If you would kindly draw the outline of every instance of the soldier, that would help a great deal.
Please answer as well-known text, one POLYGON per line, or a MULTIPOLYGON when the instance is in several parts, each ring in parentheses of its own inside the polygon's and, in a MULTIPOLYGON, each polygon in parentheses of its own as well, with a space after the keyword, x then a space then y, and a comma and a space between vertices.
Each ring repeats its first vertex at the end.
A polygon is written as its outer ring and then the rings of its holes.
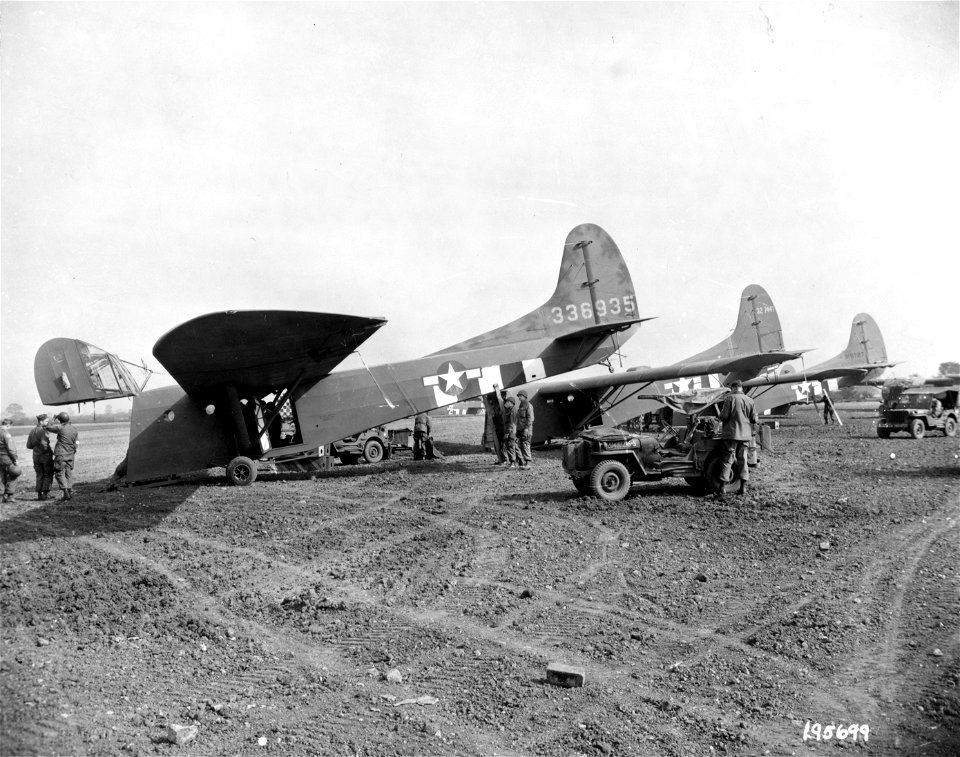
POLYGON ((933 417, 938 418, 942 416, 943 412, 943 407, 942 403, 938 398, 934 397, 931 403, 929 411, 933 417))
POLYGON ((507 462, 504 453, 504 434, 502 404, 502 398, 506 396, 506 392, 502 391, 499 394, 495 391, 486 395, 486 404, 490 411, 490 417, 496 439, 495 442, 495 450, 497 455, 497 459, 494 465, 501 465, 507 462))
POLYGON ((527 470, 532 460, 531 445, 534 419, 534 411, 528 400, 527 390, 520 390, 517 395, 520 401, 517 411, 517 457, 520 470, 527 470))
POLYGON ((834 418, 832 401, 826 391, 824 391, 823 398, 823 423, 826 425, 834 423, 834 418))
POLYGON ((75 457, 78 445, 78 432, 76 428, 70 421, 69 415, 65 412, 61 412, 55 418, 59 423, 48 425, 47 430, 58 435, 53 454, 53 464, 56 480, 62 492, 61 500, 70 500, 73 496, 73 474, 75 457))
POLYGON ((8 418, 4 418, 0 424, 0 476, 3 486, 3 494, 2 501, 6 503, 15 500, 15 481, 22 473, 17 463, 17 450, 11 433, 12 421, 8 418))
POLYGON ((719 416, 722 423, 721 438, 725 453, 721 475, 721 497, 723 484, 731 479, 732 468, 735 460, 740 478, 740 486, 737 493, 741 495, 746 492, 749 470, 746 459, 747 446, 752 437, 753 426, 759 422, 753 400, 742 392, 742 382, 735 379, 731 385, 731 393, 725 397, 719 416))
POLYGON ((512 396, 508 395, 503 400, 503 409, 502 413, 503 427, 503 452, 509 468, 516 469, 516 458, 517 412, 515 408, 516 402, 512 396))
POLYGON ((44 500, 48 498, 54 475, 53 460, 53 454, 47 434, 47 414, 43 413, 37 416, 37 425, 31 430, 26 442, 26 447, 32 450, 34 467, 36 476, 36 491, 38 500, 44 500))
POLYGON ((422 460, 425 458, 429 460, 436 459, 431 432, 431 423, 427 413, 420 413, 415 417, 414 432, 414 460, 422 460))

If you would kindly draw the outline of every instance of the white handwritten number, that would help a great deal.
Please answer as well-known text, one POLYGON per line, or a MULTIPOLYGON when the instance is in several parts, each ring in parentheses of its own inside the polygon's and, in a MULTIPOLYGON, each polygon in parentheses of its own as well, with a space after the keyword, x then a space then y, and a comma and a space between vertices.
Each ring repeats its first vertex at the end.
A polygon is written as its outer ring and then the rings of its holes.
POLYGON ((586 320, 593 318, 592 309, 590 303, 585 302, 581 304, 580 312, 581 311, 582 318, 586 320))
POLYGON ((556 306, 551 308, 551 312, 553 315, 553 323, 563 323, 564 321, 563 312, 562 308, 556 306))
POLYGON ((597 301, 596 306, 596 311, 599 316, 602 317, 606 315, 606 305, 605 301, 601 299, 597 301))
POLYGON ((850 724, 849 726, 828 724, 824 726, 819 723, 806 721, 802 736, 803 741, 812 740, 821 741, 828 741, 835 737, 840 741, 844 741, 850 738, 853 742, 857 742, 858 736, 862 736, 864 742, 869 742, 869 724, 850 724))
POLYGON ((578 310, 576 304, 567 304, 568 320, 574 321, 578 319, 578 310))
POLYGON ((610 305, 611 311, 614 315, 618 315, 621 311, 620 301, 616 298, 612 298, 610 301, 610 305))

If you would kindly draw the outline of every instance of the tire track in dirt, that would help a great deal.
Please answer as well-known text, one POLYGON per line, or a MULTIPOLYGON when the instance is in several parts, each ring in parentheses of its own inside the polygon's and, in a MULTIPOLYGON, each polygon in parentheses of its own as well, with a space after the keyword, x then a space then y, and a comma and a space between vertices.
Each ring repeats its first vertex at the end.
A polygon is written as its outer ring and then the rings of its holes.
MULTIPOLYGON (((300 666, 346 679, 357 675, 357 663, 342 655, 341 649, 380 643, 416 626, 402 614, 398 622, 356 637, 349 637, 323 647, 303 641, 299 634, 236 615, 210 595, 192 588, 188 579, 182 576, 170 565, 115 542, 84 537, 79 540, 97 550, 138 564, 166 578, 177 590, 184 602, 202 617, 220 626, 240 629, 245 636, 256 639, 266 651, 278 657, 290 656, 292 665, 266 664, 254 672, 229 675, 225 678, 205 682, 203 688, 186 686, 179 680, 163 687, 163 695, 174 701, 191 700, 202 701, 210 697, 211 691, 225 698, 253 687, 263 687, 283 676, 293 675, 300 666)), ((310 729, 296 727, 297 720, 305 716, 301 711, 290 724, 284 722, 284 731, 293 733, 301 744, 308 744, 322 752, 326 744, 311 735, 312 729, 318 725, 329 730, 355 723, 353 715, 334 715, 327 707, 316 707, 310 729)), ((203 545, 209 548, 218 546, 232 554, 238 552, 271 565, 271 572, 283 571, 283 579, 268 581, 268 588, 272 589, 294 577, 314 580, 316 570, 280 560, 250 548, 237 549, 211 539, 202 539, 203 545)), ((467 741, 479 746, 477 754, 515 754, 509 746, 487 733, 473 728, 468 723, 457 723, 457 730, 467 741)), ((350 600, 379 608, 381 602, 356 586, 344 593, 350 600)), ((365 690, 373 696, 392 693, 387 686, 377 681, 365 681, 365 690)), ((385 707, 380 713, 370 712, 368 721, 387 720, 385 707)), ((183 532, 177 532, 177 538, 190 538, 183 532)))
MULTIPOLYGON (((385 612, 394 621, 385 626, 333 642, 324 650, 300 640, 299 636, 247 618, 240 618, 217 602, 216 597, 191 589, 188 580, 167 564, 116 543, 87 538, 93 547, 125 559, 136 561, 166 577, 190 605, 205 617, 221 626, 233 626, 259 641, 268 651, 276 655, 293 654, 292 661, 316 670, 332 671, 343 678, 356 674, 356 663, 341 656, 337 649, 377 647, 397 633, 431 625, 438 625, 453 635, 466 636, 524 658, 534 655, 544 660, 556 659, 557 650, 515 635, 504 629, 495 629, 437 609, 421 611, 411 608, 384 608, 379 597, 356 585, 340 583, 331 593, 343 597, 349 601, 385 612)), ((227 553, 238 553, 271 566, 266 585, 258 584, 255 591, 271 591, 298 578, 316 583, 316 569, 281 560, 251 548, 238 548, 206 538, 200 540, 205 548, 220 548, 227 553)), ((270 666, 239 679, 236 675, 226 679, 215 689, 224 695, 247 688, 252 680, 262 686, 278 676, 276 666, 270 666)), ((706 697, 691 697, 687 709, 713 721, 734 725, 728 715, 706 697)), ((512 750, 505 744, 462 721, 456 725, 460 733, 469 732, 476 742, 490 748, 490 753, 512 754, 512 750)), ((624 678, 622 665, 589 660, 587 664, 591 677, 608 683, 624 678)), ((470 668, 459 666, 447 668, 448 674, 437 682, 470 686, 470 668)), ((632 691, 652 701, 660 701, 660 690, 630 681, 632 691)), ((207 691, 171 687, 170 697, 202 699, 209 695, 207 691)), ((344 724, 331 718, 329 713, 321 712, 317 716, 331 728, 344 724)), ((672 726, 665 731, 659 728, 655 733, 666 738, 676 735, 672 726)), ((177 531, 177 540, 198 541, 185 532, 177 531)), ((489 571, 496 568, 496 561, 490 561, 484 568, 489 571)), ((280 667, 281 674, 293 672, 289 667, 280 667)), ((424 674, 423 681, 431 681, 430 674, 424 674)))
POLYGON ((877 598, 884 593, 883 584, 890 583, 894 586, 891 598, 886 604, 889 608, 889 621, 885 624, 881 641, 865 650, 852 662, 851 669, 856 686, 841 688, 840 696, 861 707, 869 717, 877 719, 882 703, 902 701, 900 693, 907 678, 899 671, 898 659, 902 653, 901 636, 903 621, 902 615, 904 600, 911 588, 919 566, 934 544, 952 538, 956 544, 956 533, 960 531, 960 523, 954 505, 936 512, 924 522, 916 523, 893 532, 884 542, 880 549, 882 556, 870 562, 859 584, 859 593, 878 605, 877 598))

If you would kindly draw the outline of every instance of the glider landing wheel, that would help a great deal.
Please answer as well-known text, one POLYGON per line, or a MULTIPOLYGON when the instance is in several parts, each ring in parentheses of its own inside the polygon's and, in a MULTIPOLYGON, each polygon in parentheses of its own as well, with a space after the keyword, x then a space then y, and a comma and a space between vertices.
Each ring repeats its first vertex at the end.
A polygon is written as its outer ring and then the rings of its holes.
POLYGON ((948 417, 945 421, 943 431, 945 436, 950 437, 956 436, 957 432, 957 423, 952 417, 948 417))
POLYGON ((597 465, 593 470, 590 476, 590 487, 595 496, 608 501, 617 501, 625 498, 631 486, 631 476, 625 465, 615 460, 607 460, 597 465))
POLYGON ((231 460, 226 469, 226 475, 228 480, 232 485, 241 486, 246 486, 251 484, 256 480, 257 474, 257 468, 255 462, 250 458, 243 456, 238 456, 231 460))
POLYGON ((909 430, 911 435, 914 439, 919 439, 923 437, 925 432, 925 422, 918 418, 910 422, 909 430))
POLYGON ((385 453, 384 446, 381 440, 375 438, 371 438, 365 443, 364 447, 363 456, 368 463, 377 463, 383 460, 385 453))

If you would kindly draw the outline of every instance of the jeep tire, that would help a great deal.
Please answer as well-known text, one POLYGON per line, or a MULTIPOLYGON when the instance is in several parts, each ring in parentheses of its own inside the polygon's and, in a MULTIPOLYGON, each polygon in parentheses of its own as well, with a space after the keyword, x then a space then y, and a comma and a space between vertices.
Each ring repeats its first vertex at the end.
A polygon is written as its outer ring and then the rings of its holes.
POLYGON ((909 423, 909 432, 914 439, 919 439, 923 438, 926 429, 924 420, 920 418, 916 418, 909 423))
POLYGON ((369 463, 379 463, 384 459, 385 453, 384 443, 378 438, 371 438, 366 441, 363 450, 363 458, 369 463))
POLYGON ((617 460, 607 460, 598 464, 590 474, 590 489, 595 496, 608 501, 623 500, 629 491, 631 484, 631 476, 625 465, 617 460))
POLYGON ((944 422, 943 431, 944 435, 948 437, 952 437, 956 436, 957 432, 957 424, 956 420, 952 417, 947 417, 944 422))

